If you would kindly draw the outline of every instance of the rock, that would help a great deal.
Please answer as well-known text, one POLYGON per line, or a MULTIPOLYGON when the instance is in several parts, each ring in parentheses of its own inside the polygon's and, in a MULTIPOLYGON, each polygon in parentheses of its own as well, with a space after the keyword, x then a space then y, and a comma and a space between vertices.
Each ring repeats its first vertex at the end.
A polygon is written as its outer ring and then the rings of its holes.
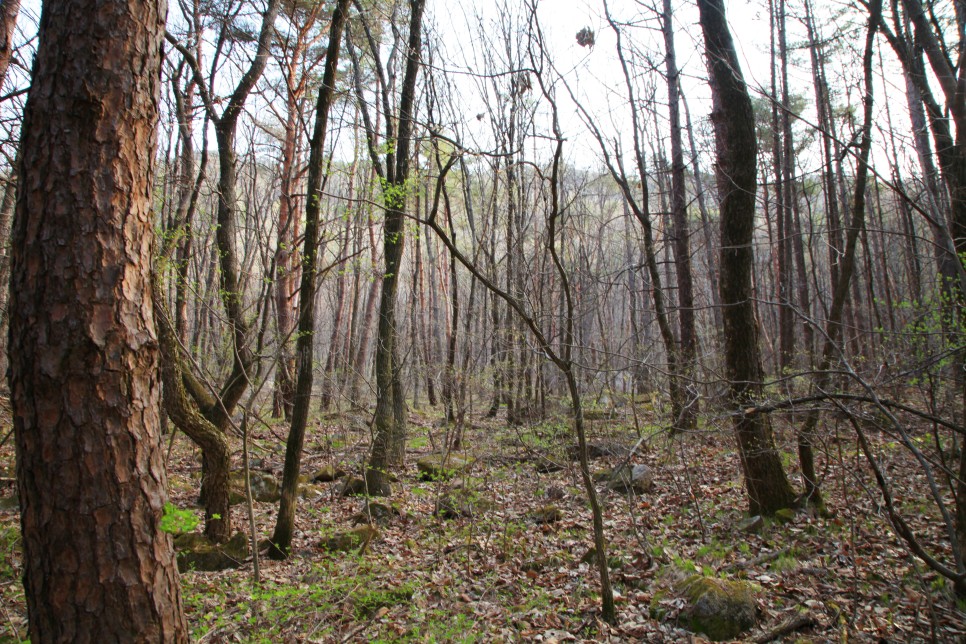
POLYGON ((402 515, 402 513, 398 507, 392 506, 377 502, 367 501, 363 506, 360 512, 352 517, 353 522, 357 524, 364 524, 384 526, 389 524, 391 520, 402 515))
POLYGON ((537 509, 529 514, 528 518, 532 521, 538 524, 548 524, 558 522, 563 516, 562 512, 557 506, 549 505, 537 509))
POLYGON ((313 473, 311 481, 320 483, 331 482, 339 479, 345 476, 347 474, 344 470, 333 465, 326 465, 313 473))
POLYGON ((610 490, 625 492, 634 492, 638 494, 646 493, 652 491, 653 487, 653 474, 651 470, 648 466, 642 464, 638 464, 631 467, 627 465, 623 465, 613 470, 608 478, 607 486, 610 490))
POLYGON ((180 573, 191 570, 202 571, 216 571, 237 568, 249 557, 249 546, 248 539, 245 534, 238 532, 225 544, 213 544, 203 535, 199 533, 185 533, 175 538, 174 543, 177 553, 177 562, 180 573))
POLYGON ((551 500, 560 500, 564 499, 567 495, 566 491, 562 487, 556 486, 549 486, 545 491, 546 497, 551 500))
POLYGON ((477 516, 492 509, 492 503, 482 498, 474 491, 461 488, 457 488, 441 495, 437 501, 436 508, 433 513, 445 519, 469 518, 477 516))
POLYGON ((12 496, 0 498, 0 511, 15 510, 19 509, 19 497, 17 492, 15 489, 12 496))
MULTIPOLYGON (((250 470, 250 478, 253 501, 272 503, 278 502, 281 496, 279 481, 271 473, 250 470)), ((229 501, 232 504, 244 503, 246 499, 244 476, 244 471, 238 470, 231 473, 229 501)))
POLYGON ((787 508, 776 510, 773 517, 776 523, 781 524, 787 524, 794 521, 796 514, 795 510, 787 508))
POLYGON ((341 496, 352 496, 367 495, 367 485, 365 480, 359 477, 350 477, 345 480, 340 493, 341 496))
POLYGON ((764 524, 763 518, 759 515, 754 516, 745 518, 738 522, 735 527, 741 532, 751 534, 759 534, 764 524))
POLYGON ((679 590, 688 599, 688 605, 680 615, 683 622, 690 630, 704 634, 713 641, 731 640, 736 638, 743 632, 755 626, 757 622, 756 586, 746 581, 732 581, 698 575, 691 575, 680 584, 679 590))
POLYGON ((541 455, 534 462, 536 471, 540 473, 551 473, 563 470, 564 469, 563 465, 545 456, 541 455))
POLYGON ((311 484, 303 484, 299 486, 298 493, 299 497, 306 500, 313 501, 318 499, 325 494, 326 490, 322 486, 311 484))
POLYGON ((318 544, 321 549, 333 552, 348 552, 356 549, 360 553, 366 550, 371 542, 378 539, 380 534, 378 529, 370 525, 362 525, 350 531, 338 533, 330 537, 324 539, 318 544))
POLYGON ((437 480, 445 480, 462 473, 474 462, 470 459, 453 453, 443 454, 438 453, 424 456, 417 460, 416 464, 422 480, 432 481, 437 480))

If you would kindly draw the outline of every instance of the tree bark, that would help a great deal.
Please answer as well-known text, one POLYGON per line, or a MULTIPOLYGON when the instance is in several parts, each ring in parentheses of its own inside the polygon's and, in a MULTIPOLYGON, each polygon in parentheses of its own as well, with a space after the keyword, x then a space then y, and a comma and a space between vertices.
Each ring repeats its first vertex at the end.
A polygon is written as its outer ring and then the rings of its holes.
POLYGON ((324 146, 329 110, 335 98, 335 80, 342 36, 349 0, 339 0, 332 17, 322 85, 317 101, 315 126, 311 140, 304 245, 302 254, 303 262, 299 295, 298 337, 296 341, 297 380, 291 426, 287 440, 279 511, 269 554, 274 559, 285 559, 290 552, 295 520, 300 465, 311 400, 314 373, 313 354, 320 227, 321 188, 324 170, 324 146))
POLYGON ((10 372, 24 556, 24 583, 32 642, 188 641, 171 538, 159 528, 167 490, 158 414, 158 347, 151 303, 152 217, 155 135, 158 114, 161 41, 165 11, 164 2, 81 0, 45 2, 32 87, 25 111, 20 197, 16 211, 12 250, 11 367, 10 372))
MULTIPOLYGON (((720 286, 723 311, 725 362, 731 402, 739 410, 749 405, 761 392, 762 370, 752 295, 753 245, 755 208, 757 147, 754 114, 725 15, 723 0, 697 0, 705 43, 713 103, 711 116, 715 133, 718 170, 717 176, 720 205, 720 286)), ((734 415, 734 425, 751 513, 769 515, 780 509, 793 506, 795 499, 778 454, 768 418, 764 415, 739 413, 734 415)))
POLYGON ((13 36, 20 7, 20 0, 0 0, 0 90, 2 88, 13 52, 13 36))

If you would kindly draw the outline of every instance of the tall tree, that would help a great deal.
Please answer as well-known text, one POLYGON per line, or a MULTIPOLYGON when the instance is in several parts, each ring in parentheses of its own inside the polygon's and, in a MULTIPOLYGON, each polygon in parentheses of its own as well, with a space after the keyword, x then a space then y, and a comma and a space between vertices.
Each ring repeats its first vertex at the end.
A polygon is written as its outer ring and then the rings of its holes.
POLYGON ((409 30, 404 54, 405 68, 397 110, 392 109, 392 85, 380 60, 379 48, 369 24, 363 19, 370 54, 375 62, 378 98, 384 113, 385 141, 383 159, 377 133, 364 98, 358 61, 354 59, 355 80, 360 109, 364 119, 367 142, 372 163, 380 180, 385 218, 383 234, 384 264, 379 310, 375 367, 377 398, 374 422, 375 434, 366 473, 369 494, 384 495, 389 494, 388 468, 401 465, 405 457, 406 409, 401 378, 401 366, 398 345, 396 306, 405 237, 404 224, 409 178, 411 148, 415 123, 416 95, 416 80, 420 67, 422 18, 425 0, 410 0, 409 30))
POLYGON ((32 641, 187 641, 171 538, 159 529, 166 494, 166 475, 160 441, 158 355, 150 293, 153 230, 151 210, 164 3, 138 0, 50 0, 44 4, 32 88, 26 107, 20 197, 16 212, 12 264, 11 367, 10 371, 24 555, 24 580, 32 641))
MULTIPOLYGON (((232 414, 248 385, 255 356, 251 346, 251 325, 245 314, 238 251, 236 134, 245 103, 265 69, 280 0, 268 0, 262 19, 255 56, 229 97, 223 111, 219 113, 196 56, 169 32, 165 37, 180 53, 192 71, 208 118, 214 124, 219 162, 216 242, 219 273, 219 293, 226 313, 231 343, 232 368, 220 391, 214 396, 185 363, 180 345, 168 341, 168 334, 161 328, 163 371, 178 381, 165 386, 165 407, 173 422, 203 449, 203 473, 201 497, 206 507, 206 535, 215 542, 229 539, 231 528, 229 493, 230 453, 227 436, 232 414)), ((155 288, 155 307, 164 318, 161 325, 167 324, 166 303, 160 296, 164 291, 155 288)))
MULTIPOLYGON (((674 40, 673 16, 670 0, 664 0, 662 11, 662 28, 665 45, 665 62, 668 90, 668 107, 671 145, 671 204, 673 249, 678 295, 679 338, 681 359, 680 372, 684 378, 692 374, 697 353, 697 342, 691 265, 690 234, 688 224, 685 163, 684 159, 682 127, 680 112, 680 73, 678 69, 674 40)), ((696 399, 682 393, 685 404, 674 425, 680 429, 694 429, 696 421, 696 399)), ((682 381, 681 388, 685 389, 689 386, 682 381)))
POLYGON ((715 131, 720 218, 720 289, 723 312, 725 363, 731 401, 738 412, 734 417, 734 425, 751 513, 772 514, 779 509, 791 507, 795 500, 776 448, 769 419, 763 414, 746 414, 739 412, 761 393, 762 369, 759 345, 759 331, 754 311, 752 283, 757 151, 754 114, 726 18, 723 0, 698 0, 700 22, 704 36, 713 104, 711 116, 715 131))
POLYGON ((314 373, 313 350, 315 339, 315 308, 319 258, 320 220, 324 166, 324 148, 329 110, 335 98, 335 81, 343 29, 350 0, 339 0, 334 10, 330 26, 329 39, 322 84, 316 106, 316 119, 310 146, 308 189, 302 270, 299 297, 298 335, 296 342, 297 379, 291 425, 286 447, 280 506, 270 552, 272 558, 286 558, 290 550, 294 525, 300 464, 311 399, 314 373))
POLYGON ((1 90, 13 52, 13 37, 20 6, 20 0, 0 0, 0 88, 1 90))

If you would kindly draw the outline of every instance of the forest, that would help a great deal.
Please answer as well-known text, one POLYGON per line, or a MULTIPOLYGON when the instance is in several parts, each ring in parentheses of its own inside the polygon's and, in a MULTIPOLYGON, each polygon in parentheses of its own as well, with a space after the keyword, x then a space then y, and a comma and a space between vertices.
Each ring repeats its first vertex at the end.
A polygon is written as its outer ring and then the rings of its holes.
POLYGON ((966 639, 966 9, 954 0, 494 0, 176 0, 0 0, 0 365, 8 375, 0 386, 0 642, 451 642, 540 641, 954 642, 966 639))

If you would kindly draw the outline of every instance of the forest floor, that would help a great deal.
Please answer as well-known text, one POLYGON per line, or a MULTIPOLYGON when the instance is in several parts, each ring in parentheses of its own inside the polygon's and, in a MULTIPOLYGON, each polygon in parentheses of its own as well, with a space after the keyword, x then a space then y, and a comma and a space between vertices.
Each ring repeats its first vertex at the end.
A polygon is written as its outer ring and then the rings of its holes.
MULTIPOLYGON (((648 422, 650 413, 597 415, 590 425, 591 441, 616 453, 593 460, 594 471, 618 465, 640 440, 629 462, 648 465, 654 476, 653 491, 630 496, 600 487, 609 544, 609 565, 617 599, 618 622, 611 626, 600 621, 598 574, 587 555, 592 541, 590 513, 576 464, 566 454, 574 439, 566 419, 515 428, 500 420, 471 417, 464 437, 465 453, 476 460, 468 470, 447 481, 422 481, 414 465, 417 457, 438 450, 446 438, 437 410, 411 412, 407 468, 399 473, 390 502, 396 510, 371 542, 349 553, 326 551, 320 544, 337 531, 350 530, 366 499, 340 496, 341 482, 325 484, 300 502, 293 556, 283 563, 260 558, 261 580, 255 585, 251 558, 235 571, 183 573, 183 598, 194 642, 282 642, 695 641, 678 618, 686 602, 675 590, 676 579, 694 573, 753 582, 758 590, 759 624, 740 641, 862 642, 959 641, 966 639, 966 618, 950 595, 949 585, 911 556, 890 528, 878 489, 847 424, 826 427, 820 468, 829 513, 798 512, 786 522, 767 520, 757 533, 742 531, 745 503, 733 439, 723 424, 673 442, 648 422), (481 501, 474 516, 446 519, 435 513, 440 500, 457 488, 481 501), (538 471, 541 455, 562 464, 563 469, 545 474, 538 471), (552 505, 560 510, 548 522, 538 511, 552 505), (780 633, 794 619, 795 629, 780 633)), ((26 616, 20 577, 18 514, 13 503, 13 438, 0 444, 0 561, 0 643, 26 639, 26 616)), ((927 484, 912 455, 887 435, 870 433, 883 470, 890 479, 897 503, 926 546, 948 559, 937 510, 927 501, 927 484)), ((303 471, 309 474, 329 464, 357 472, 365 454, 370 432, 361 414, 329 414, 313 422, 306 442, 303 471)), ((200 466, 197 451, 179 434, 175 434, 169 460, 172 503, 202 516, 195 504, 200 466)), ((252 451, 258 468, 280 476, 284 455, 284 423, 254 430, 252 451)), ((255 503, 255 519, 260 537, 272 535, 276 504, 255 503)), ((245 505, 236 505, 232 517, 236 530, 249 530, 245 505)), ((783 444, 790 476, 795 476, 792 442, 783 444)), ((927 457, 932 439, 925 435, 920 444, 927 457)))

